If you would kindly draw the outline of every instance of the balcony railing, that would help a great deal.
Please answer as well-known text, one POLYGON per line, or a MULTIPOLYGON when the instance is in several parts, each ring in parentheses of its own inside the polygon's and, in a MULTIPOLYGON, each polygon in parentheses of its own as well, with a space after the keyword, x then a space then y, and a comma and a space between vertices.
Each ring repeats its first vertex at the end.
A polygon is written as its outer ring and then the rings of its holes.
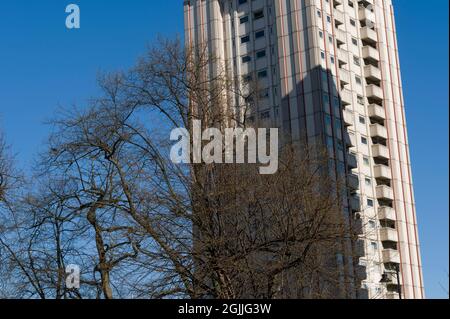
POLYGON ((357 159, 355 155, 351 154, 349 154, 347 158, 347 164, 350 169, 354 169, 357 168, 357 159))
POLYGON ((345 16, 343 12, 337 9, 335 9, 333 14, 335 21, 336 25, 340 25, 344 23, 345 19, 345 16))
POLYGON ((376 81, 380 81, 381 79, 381 73, 380 69, 372 65, 368 65, 364 67, 364 74, 365 78, 371 80, 376 81))
POLYGON ((376 22, 375 21, 375 15, 372 11, 365 7, 360 7, 358 11, 359 19, 361 21, 369 21, 372 23, 376 22))
POLYGON ((348 52, 347 51, 342 49, 338 49, 337 52, 338 52, 337 56, 340 63, 341 64, 348 64, 349 58, 348 52))
POLYGON ((348 177, 348 185, 351 189, 355 190, 359 189, 359 180, 358 176, 357 176, 353 174, 349 174, 348 177))
POLYGON ((384 185, 380 185, 376 187, 376 194, 378 199, 381 200, 392 200, 394 199, 393 190, 391 187, 384 185))
POLYGON ((360 265, 356 265, 355 268, 355 274, 359 281, 360 280, 365 280, 367 277, 367 270, 365 266, 360 265))
POLYGON ((353 196, 351 196, 349 201, 350 203, 350 207, 353 212, 359 212, 361 209, 361 203, 359 197, 353 196))
POLYGON ((388 137, 387 128, 379 124, 371 124, 370 127, 370 131, 371 137, 375 137, 385 139, 389 138, 388 137))
POLYGON ((355 253, 356 257, 361 257, 365 256, 365 244, 364 240, 360 239, 355 242, 355 253))
POLYGON ((358 4, 363 6, 365 7, 369 7, 367 6, 372 5, 373 7, 374 3, 373 0, 359 0, 358 3, 358 4))
POLYGON ((358 299, 364 300, 368 300, 369 298, 369 294, 368 289, 360 288, 358 290, 358 299))
POLYGON ((385 227, 380 230, 380 237, 381 241, 383 241, 398 242, 398 238, 397 231, 394 229, 385 227))
POLYGON ((378 216, 379 220, 383 220, 396 221, 396 216, 394 208, 386 206, 382 207, 380 207, 378 211, 378 216))
POLYGON ((361 29, 361 39, 364 41, 373 45, 377 45, 376 44, 378 41, 377 35, 376 31, 375 31, 367 26, 362 28, 361 29))
POLYGON ((351 80, 350 73, 347 71, 343 69, 340 69, 339 71, 339 75, 341 83, 344 85, 345 85, 349 84, 351 80))
POLYGON ((382 251, 383 258, 383 262, 386 263, 393 263, 400 264, 400 256, 398 250, 390 249, 386 249, 382 251))
POLYGON ((352 226, 354 236, 355 235, 362 235, 364 230, 363 219, 359 218, 354 220, 352 226))
POLYGON ((355 146, 356 145, 355 143, 355 139, 354 135, 352 138, 349 134, 345 134, 344 139, 347 147, 350 148, 355 146))
POLYGON ((335 32, 335 34, 338 47, 339 46, 346 43, 347 41, 347 36, 346 32, 340 29, 336 29, 335 32))
POLYGON ((374 158, 378 158, 388 160, 389 158, 389 151, 387 147, 383 145, 379 144, 376 144, 372 146, 372 154, 374 158))
POLYGON ((353 113, 347 110, 343 110, 343 115, 344 125, 348 127, 349 126, 353 126, 354 124, 354 118, 353 113))
POLYGON ((342 103, 342 105, 346 106, 347 105, 351 105, 353 102, 353 95, 351 91, 347 89, 345 89, 341 91, 340 95, 342 103))
POLYGON ((362 50, 362 55, 363 59, 367 60, 370 62, 374 63, 378 63, 380 60, 379 52, 374 48, 370 46, 364 46, 362 50))
POLYGON ((390 167, 382 164, 380 164, 374 166, 374 170, 375 178, 379 178, 390 179, 392 178, 392 175, 390 167))
POLYGON ((381 101, 383 100, 383 91, 379 86, 372 84, 371 84, 366 87, 367 98, 374 100, 381 101))
POLYGON ((374 168, 374 172, 375 178, 379 179, 383 179, 388 180, 392 179, 392 176, 390 168, 388 166, 379 164, 381 165, 375 165, 374 168))
POLYGON ((391 300, 396 299, 400 299, 399 294, 395 292, 387 292, 386 295, 386 299, 391 300))
POLYGON ((369 117, 374 119, 377 120, 385 120, 386 116, 386 115, 385 111, 383 107, 376 104, 370 104, 368 107, 369 117))

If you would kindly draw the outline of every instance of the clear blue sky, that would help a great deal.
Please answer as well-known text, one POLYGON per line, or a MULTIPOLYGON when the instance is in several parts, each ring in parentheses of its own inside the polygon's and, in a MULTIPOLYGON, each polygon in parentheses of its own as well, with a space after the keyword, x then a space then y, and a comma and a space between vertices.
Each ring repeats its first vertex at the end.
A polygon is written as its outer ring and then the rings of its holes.
MULTIPOLYGON (((133 64, 137 57, 144 52, 147 44, 159 34, 171 36, 182 34, 183 24, 182 0, 159 1, 149 0, 38 0, 1 0, 0 5, 0 124, 17 154, 21 167, 30 166, 34 154, 39 150, 50 128, 42 123, 52 116, 58 105, 66 106, 83 101, 96 93, 95 79, 98 71, 124 69, 133 64), (81 7, 81 30, 70 31, 65 28, 65 5, 75 3, 81 7)), ((440 284, 448 290, 449 252, 448 143, 448 0, 421 1, 417 0, 395 0, 395 7, 403 76, 416 198, 426 288, 428 297, 447 297, 440 284)))

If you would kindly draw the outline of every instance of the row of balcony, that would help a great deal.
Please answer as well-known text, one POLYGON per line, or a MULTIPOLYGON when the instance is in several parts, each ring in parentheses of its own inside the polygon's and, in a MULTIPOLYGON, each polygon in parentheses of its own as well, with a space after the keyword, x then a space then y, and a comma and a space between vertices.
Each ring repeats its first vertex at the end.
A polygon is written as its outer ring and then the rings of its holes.
MULTIPOLYGON (((382 105, 384 95, 380 85, 382 78, 381 70, 379 69, 380 55, 377 49, 378 38, 377 33, 373 28, 375 20, 375 15, 371 8, 374 0, 360 0, 358 12, 359 19, 362 27, 360 33, 363 44, 362 57, 364 61, 363 74, 366 81, 366 94, 368 102, 368 113, 371 123, 369 129, 373 142, 372 153, 377 163, 387 164, 389 160, 389 149, 384 145, 389 133, 384 125, 386 118, 385 110, 382 105)), ((380 205, 378 216, 380 220, 386 221, 380 231, 380 238, 382 242, 398 243, 397 229, 389 227, 393 222, 395 226, 396 217, 395 210, 390 206, 394 199, 393 190, 389 185, 392 178, 391 170, 388 165, 378 164, 374 166, 374 176, 377 180, 376 197, 380 205)), ((339 75, 341 86, 340 96, 343 108, 343 122, 346 127, 355 125, 354 114, 344 107, 353 104, 353 93, 344 87, 351 83, 352 77, 350 72, 342 67, 349 64, 349 53, 342 48, 348 37, 345 31, 341 30, 338 26, 345 23, 345 14, 336 7, 342 4, 344 0, 333 0, 334 12, 334 18, 336 26, 336 41, 338 48, 336 56, 340 69, 339 75)), ((388 265, 400 263, 399 251, 395 249, 383 249, 382 254, 382 262, 388 265)), ((352 195, 349 200, 350 210, 355 213, 361 212, 361 205, 360 196, 352 195)), ((347 180, 350 191, 358 190, 359 186, 359 179, 357 175, 349 174, 347 180)), ((362 257, 366 256, 364 239, 356 241, 355 250, 356 257, 362 257)), ((357 265, 355 269, 355 276, 362 282, 367 276, 366 267, 357 265)), ((387 299, 399 299, 399 294, 395 292, 392 286, 397 287, 398 283, 390 282, 386 296, 387 299)), ((357 157, 350 153, 347 157, 347 163, 349 170, 357 168, 357 157)), ((364 227, 362 218, 354 219, 353 228, 361 234, 364 227)), ((355 142, 346 134, 345 141, 348 148, 355 146, 355 142)), ((361 289, 361 295, 368 297, 368 290, 361 289)), ((386 246, 395 248, 396 244, 390 244, 386 246)))
MULTIPOLYGON (((379 164, 374 166, 374 177, 378 180, 391 180, 392 176, 390 168, 388 166, 381 164, 379 164)), ((355 155, 351 154, 347 156, 347 163, 349 168, 352 169, 357 168, 357 160, 355 155)), ((355 175, 351 174, 349 177, 349 186, 353 189, 358 189, 359 181, 358 177, 355 175)), ((387 186, 385 185, 378 185, 381 186, 387 186)))
MULTIPOLYGON (((386 127, 378 123, 370 124, 370 131, 371 137, 376 137, 384 139, 388 139, 388 135, 386 127)), ((383 107, 376 105, 369 105, 369 117, 374 119, 383 120, 385 119, 385 113, 383 107)), ((342 113, 343 117, 343 121, 345 126, 354 126, 354 117, 352 112, 346 109, 344 109, 342 113)))
MULTIPOLYGON (((383 145, 388 138, 388 133, 384 124, 386 120, 386 114, 383 105, 384 94, 380 86, 382 79, 382 74, 379 68, 380 59, 380 55, 377 49, 378 37, 377 33, 373 28, 375 20, 375 15, 372 10, 373 4, 373 0, 360 0, 358 12, 359 19, 362 27, 360 31, 361 39, 363 43, 362 56, 365 65, 363 69, 363 74, 366 81, 366 93, 369 104, 368 107, 368 114, 370 118, 370 135, 374 143, 372 147, 372 153, 377 163, 385 163, 374 165, 374 176, 377 180, 376 193, 376 197, 380 205, 378 212, 378 217, 380 221, 384 221, 380 230, 380 241, 392 243, 385 246, 392 248, 382 250, 382 260, 388 269, 394 264, 400 264, 400 256, 395 243, 399 240, 397 231, 394 227, 396 220, 396 214, 394 208, 390 207, 394 198, 393 189, 389 186, 392 179, 392 173, 390 167, 383 164, 388 164, 389 160, 389 148, 383 145)), ((395 276, 389 276, 393 279, 388 283, 387 299, 399 299, 399 294, 395 291, 398 287, 399 282, 395 278, 395 276)), ((344 112, 343 116, 345 125, 352 126, 354 120, 352 114, 344 112)))

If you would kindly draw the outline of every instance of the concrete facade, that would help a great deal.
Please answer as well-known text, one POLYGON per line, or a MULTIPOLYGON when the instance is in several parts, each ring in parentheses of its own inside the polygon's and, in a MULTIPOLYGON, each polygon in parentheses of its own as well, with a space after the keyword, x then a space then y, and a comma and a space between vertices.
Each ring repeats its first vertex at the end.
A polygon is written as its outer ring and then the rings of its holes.
POLYGON ((249 121, 255 121, 261 125, 281 128, 294 139, 309 143, 322 142, 329 148, 331 172, 345 177, 348 190, 344 206, 353 223, 362 225, 361 239, 353 247, 353 252, 360 252, 357 259, 354 254, 345 261, 352 264, 362 289, 359 298, 388 299, 399 299, 398 284, 403 298, 418 299, 425 297, 411 171, 405 113, 393 8, 390 0, 184 0, 185 36, 188 46, 205 45, 225 68, 238 87, 249 76, 256 78, 261 84, 260 101, 252 113, 246 115, 249 121), (396 277, 396 267, 400 270, 400 284, 396 277))

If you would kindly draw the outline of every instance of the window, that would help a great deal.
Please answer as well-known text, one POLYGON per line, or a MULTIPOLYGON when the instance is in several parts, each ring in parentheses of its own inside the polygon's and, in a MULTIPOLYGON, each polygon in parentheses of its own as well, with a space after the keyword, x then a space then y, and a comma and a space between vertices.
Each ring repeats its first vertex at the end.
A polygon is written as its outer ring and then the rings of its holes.
POLYGON ((352 26, 356 26, 356 21, 354 19, 350 18, 350 23, 352 26))
POLYGON ((331 116, 327 114, 325 116, 325 122, 326 126, 331 128, 331 125, 332 121, 331 120, 331 116))
POLYGON ((252 60, 251 56, 243 56, 242 59, 242 63, 247 63, 251 61, 252 60))
POLYGON ((246 36, 241 37, 241 44, 244 44, 249 42, 250 40, 250 36, 248 35, 246 36))
POLYGON ((371 199, 367 199, 367 206, 370 207, 374 207, 374 201, 371 199))
POLYGON ((376 227, 376 222, 374 220, 370 220, 368 223, 370 228, 373 229, 377 228, 376 227))
POLYGON ((256 54, 257 59, 263 58, 266 57, 266 50, 260 50, 262 51, 258 51, 256 54))
POLYGON ((335 62, 334 56, 330 56, 331 65, 332 64, 336 63, 335 62))
POLYGON ((356 84, 361 85, 362 83, 361 77, 357 76, 355 76, 355 78, 356 84))
POLYGON ((351 7, 354 7, 354 5, 352 1, 348 1, 348 5, 351 7))
POLYGON ((359 122, 362 124, 366 124, 365 118, 363 116, 359 116, 359 122))
POLYGON ((325 58, 325 54, 322 50, 321 52, 321 59, 324 60, 325 58))
POLYGON ((368 141, 366 137, 361 137, 361 143, 365 145, 369 144, 368 143, 368 141))
POLYGON ((365 178, 365 182, 366 186, 371 186, 371 179, 369 178, 365 178))
POLYGON ((376 250, 378 247, 377 243, 375 242, 371 242, 371 248, 374 250, 376 250))
POLYGON ((327 16, 327 22, 330 23, 331 23, 331 17, 329 16, 327 16))
POLYGON ((333 37, 332 36, 328 36, 328 39, 330 43, 333 43, 333 37))
POLYGON ((318 10, 317 13, 317 15, 320 19, 321 17, 321 11, 318 10))
MULTIPOLYGON (((338 139, 337 146, 338 151, 342 151, 344 150, 344 146, 342 141, 338 139)), ((337 118, 336 121, 336 126, 339 126, 339 131, 340 129, 340 122, 337 118)), ((343 164, 345 163, 339 162, 343 164)))
POLYGON ((324 83, 324 85, 327 85, 328 81, 328 75, 326 71, 322 70, 321 75, 322 80, 324 83))
POLYGON ((358 40, 356 38, 352 38, 352 41, 353 45, 357 46, 358 44, 358 40))
POLYGON ((320 29, 319 31, 319 37, 322 38, 323 38, 323 33, 320 29))
POLYGON ((238 4, 239 2, 239 6, 240 5, 247 3, 247 0, 239 0, 238 4))
POLYGON ((270 118, 270 111, 264 111, 266 112, 262 112, 260 115, 261 120, 262 119, 265 119, 270 118))
POLYGON ((327 139, 327 146, 330 148, 334 147, 333 146, 333 138, 328 136, 327 139))
POLYGON ((355 56, 353 56, 353 61, 355 65, 360 66, 360 61, 359 57, 355 56))
POLYGON ((369 166, 370 162, 369 158, 364 156, 363 159, 363 161, 364 165, 369 166))
POLYGON ((357 95, 357 100, 358 104, 363 105, 364 105, 364 97, 360 95, 357 95))
POLYGON ((345 172, 345 164, 341 162, 339 162, 337 166, 338 170, 338 171, 340 174, 344 174, 345 172))
POLYGON ((252 77, 253 78, 251 74, 248 74, 243 76, 243 80, 244 82, 248 82, 252 81, 252 77))
POLYGON ((264 17, 264 12, 263 10, 259 10, 259 11, 254 12, 253 16, 254 20, 256 20, 260 19, 264 17))
POLYGON ((240 24, 243 24, 248 22, 249 21, 249 17, 248 16, 244 16, 240 18, 240 24))
POLYGON ((261 38, 265 36, 265 31, 263 30, 259 30, 261 31, 257 31, 255 34, 255 38, 257 39, 261 38))
POLYGON ((329 103, 329 97, 327 93, 326 92, 323 96, 323 100, 326 105, 330 104, 329 103))
POLYGON ((268 70, 261 70, 263 71, 259 71, 258 74, 257 73, 259 79, 266 78, 268 74, 267 71, 268 70))

